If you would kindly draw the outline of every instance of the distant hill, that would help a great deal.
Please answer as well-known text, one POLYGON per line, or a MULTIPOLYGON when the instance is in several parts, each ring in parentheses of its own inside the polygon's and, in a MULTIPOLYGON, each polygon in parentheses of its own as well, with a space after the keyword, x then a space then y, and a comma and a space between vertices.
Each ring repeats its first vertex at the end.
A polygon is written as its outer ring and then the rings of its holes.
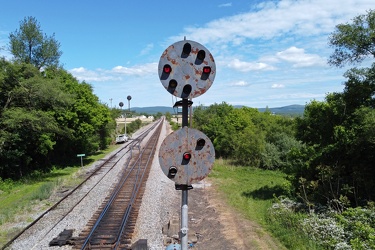
MULTIPOLYGON (((152 107, 135 107, 131 108, 131 111, 135 111, 137 113, 144 113, 148 114, 153 115, 159 112, 164 114, 164 113, 168 112, 172 114, 175 114, 178 110, 171 107, 163 106, 154 106, 152 107)), ((302 115, 304 111, 305 106, 303 105, 289 105, 287 106, 271 108, 268 108, 269 111, 276 114, 283 114, 298 115, 302 115)), ((266 108, 259 108, 258 110, 261 112, 265 112, 266 108)), ((240 108, 243 106, 233 106, 236 108, 240 108)))
POLYGON ((164 114, 164 113, 168 112, 172 114, 176 113, 175 112, 175 108, 174 110, 173 107, 161 106, 155 106, 151 107, 137 107, 131 108, 131 111, 135 111, 137 113, 144 113, 152 115, 156 114, 159 112, 164 114))
MULTIPOLYGON (((289 106, 271 108, 268 108, 269 111, 276 114, 285 114, 298 115, 302 115, 304 112, 305 106, 303 105, 287 105, 289 106)), ((259 111, 263 112, 267 109, 265 108, 259 108, 259 111)))

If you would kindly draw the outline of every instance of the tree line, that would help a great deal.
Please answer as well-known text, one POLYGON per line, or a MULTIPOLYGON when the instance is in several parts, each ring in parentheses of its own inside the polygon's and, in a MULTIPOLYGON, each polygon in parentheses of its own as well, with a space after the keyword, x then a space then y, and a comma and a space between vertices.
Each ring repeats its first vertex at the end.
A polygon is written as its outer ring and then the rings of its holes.
MULTIPOLYGON (((195 127, 205 133, 213 142, 217 157, 228 158, 239 164, 269 169, 277 169, 286 172, 292 184, 292 193, 301 200, 310 205, 318 204, 327 204, 336 209, 340 210, 352 206, 362 206, 374 201, 375 187, 375 164, 375 62, 370 67, 352 68, 345 73, 344 91, 327 94, 324 101, 312 101, 306 105, 303 116, 295 118, 274 115, 267 111, 262 113, 255 109, 245 107, 241 108, 235 108, 227 103, 215 104, 208 107, 202 106, 195 108, 193 121, 195 127)), ((342 67, 347 64, 357 65, 365 60, 369 62, 375 58, 375 11, 370 10, 364 15, 360 15, 354 18, 352 23, 339 24, 329 38, 329 44, 334 50, 328 61, 331 66, 342 67)))
POLYGON ((17 179, 34 171, 48 171, 55 164, 67 164, 76 158, 76 154, 83 153, 89 154, 106 147, 111 141, 111 131, 114 131, 116 125, 114 119, 119 112, 113 112, 94 95, 91 85, 85 82, 80 82, 58 64, 61 55, 60 44, 54 37, 43 34, 39 24, 35 18, 27 17, 19 23, 21 28, 9 35, 9 50, 13 56, 13 60, 0 59, 0 177, 17 179))

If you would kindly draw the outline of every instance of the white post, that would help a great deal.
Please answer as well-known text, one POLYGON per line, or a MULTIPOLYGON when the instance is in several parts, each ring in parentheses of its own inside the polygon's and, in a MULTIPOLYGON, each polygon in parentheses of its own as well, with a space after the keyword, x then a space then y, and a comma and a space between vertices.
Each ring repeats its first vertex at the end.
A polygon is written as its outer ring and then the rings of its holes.
POLYGON ((181 229, 180 233, 181 247, 182 250, 188 250, 188 190, 183 189, 182 192, 182 197, 181 216, 181 229))

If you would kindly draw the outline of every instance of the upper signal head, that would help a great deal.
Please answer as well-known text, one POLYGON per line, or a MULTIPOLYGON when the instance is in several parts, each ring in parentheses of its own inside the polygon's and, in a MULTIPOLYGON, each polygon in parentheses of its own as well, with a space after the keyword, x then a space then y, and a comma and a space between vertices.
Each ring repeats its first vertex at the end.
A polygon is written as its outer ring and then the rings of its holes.
POLYGON ((188 40, 183 40, 170 45, 163 53, 160 59, 158 68, 159 78, 162 84, 166 90, 177 97, 189 99, 202 95, 210 88, 214 80, 216 72, 216 66, 212 55, 204 46, 196 42, 188 40))

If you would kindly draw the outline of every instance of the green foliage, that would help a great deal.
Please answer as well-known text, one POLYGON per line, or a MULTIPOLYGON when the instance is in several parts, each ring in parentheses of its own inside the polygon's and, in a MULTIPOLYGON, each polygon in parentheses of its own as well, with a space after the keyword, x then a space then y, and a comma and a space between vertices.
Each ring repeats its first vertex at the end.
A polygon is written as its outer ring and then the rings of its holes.
MULTIPOLYGON (((142 121, 139 119, 135 119, 137 120, 133 121, 130 123, 126 125, 127 134, 132 134, 137 130, 142 127, 142 121)), ((121 131, 121 133, 125 133, 125 126, 121 131)))
POLYGON ((62 53, 59 49, 61 44, 55 39, 54 34, 51 36, 43 35, 40 25, 34 17, 25 17, 20 23, 20 29, 14 32, 9 34, 10 44, 10 50, 14 57, 17 61, 25 63, 34 65, 38 69, 47 66, 58 66, 60 57, 62 53))
POLYGON ((160 112, 156 113, 154 116, 155 121, 156 120, 162 117, 164 115, 160 112))
MULTIPOLYGON (((346 197, 348 201, 345 206, 349 204, 354 206, 361 205, 366 200, 373 200, 375 189, 372 176, 375 176, 375 171, 373 167, 375 144, 374 134, 375 118, 374 108, 375 80, 375 64, 372 68, 360 70, 349 70, 346 75, 348 79, 343 93, 335 93, 327 95, 326 100, 322 102, 314 101, 306 105, 304 116, 296 119, 297 123, 297 139, 306 144, 305 148, 301 148, 299 153, 296 149, 290 158, 297 166, 288 167, 288 171, 294 175, 294 183, 297 191, 302 189, 298 181, 302 176, 309 183, 319 183, 307 192, 312 195, 311 200, 317 202, 340 201, 340 197, 346 197), (306 149, 310 150, 308 154, 304 153, 306 149)), ((344 203, 336 207, 341 209, 344 203)))
POLYGON ((375 208, 364 208, 358 207, 356 208, 350 208, 346 210, 342 213, 336 215, 336 220, 337 218, 339 224, 342 226, 346 233, 346 241, 355 249, 375 249, 375 208))
POLYGON ((324 249, 314 240, 307 234, 305 232, 301 226, 303 221, 309 216, 304 213, 298 212, 300 209, 300 204, 291 200, 287 198, 280 198, 282 199, 277 199, 267 211, 267 217, 266 219, 268 226, 272 232, 288 249, 304 250, 317 249, 324 249))
POLYGON ((320 213, 305 213, 302 204, 283 198, 276 201, 269 210, 269 215, 268 220, 277 236, 281 238, 284 243, 290 249, 374 249, 375 237, 375 211, 373 207, 361 208, 362 207, 353 208, 349 208, 340 213, 329 211, 325 211, 323 207, 320 213), (285 228, 285 232, 295 232, 299 235, 299 239, 306 242, 304 247, 296 247, 292 241, 292 237, 285 237, 278 228, 285 228))
POLYGON ((178 123, 171 121, 170 124, 173 131, 175 131, 179 129, 180 127, 180 125, 178 123))
POLYGON ((272 135, 272 140, 266 142, 264 152, 262 153, 262 157, 263 167, 269 169, 273 169, 277 168, 285 170, 291 165, 290 160, 290 155, 293 149, 297 150, 301 148, 302 146, 300 142, 296 140, 293 136, 288 135, 283 132, 277 132, 272 135))
POLYGON ((289 193, 289 183, 285 178, 285 174, 279 171, 264 170, 257 168, 251 168, 247 166, 235 166, 228 164, 228 161, 219 160, 215 161, 214 167, 209 177, 212 181, 224 195, 223 199, 232 206, 242 215, 246 218, 261 224, 267 231, 271 231, 272 235, 277 237, 287 249, 305 250, 318 249, 323 249, 316 244, 297 227, 302 218, 306 218, 306 215, 293 213, 291 210, 281 209, 269 210, 272 206, 277 207, 278 205, 273 204, 274 197, 284 196, 289 193))
POLYGON ((43 184, 37 189, 33 192, 31 194, 31 200, 38 200, 40 201, 49 198, 53 191, 56 186, 56 183, 51 182, 47 182, 43 184))
MULTIPOLYGON (((347 79, 343 93, 329 93, 323 102, 313 101, 306 105, 304 116, 296 119, 297 125, 297 139, 303 142, 304 146, 299 149, 295 148, 289 156, 291 163, 286 169, 290 175, 296 192, 307 202, 319 202, 324 203, 339 211, 343 211, 346 207, 363 205, 374 199, 375 187, 373 180, 375 170, 373 166, 375 145, 374 131, 375 123, 375 63, 368 68, 354 68, 347 71, 344 75, 347 79)), ((341 67, 347 63, 358 63, 368 56, 375 56, 374 46, 375 22, 375 12, 371 10, 367 14, 355 17, 352 24, 341 24, 336 27, 336 31, 330 36, 330 45, 336 49, 329 60, 330 64, 341 67)))
POLYGON ((165 115, 166 120, 169 122, 171 122, 172 116, 170 113, 171 112, 166 112, 165 115))
POLYGON ((354 18, 352 23, 340 24, 336 26, 336 30, 333 32, 329 38, 329 44, 336 49, 329 59, 329 64, 341 67, 348 63, 351 64, 362 62, 368 55, 375 56, 375 39, 374 41, 375 33, 375 11, 369 10, 366 15, 360 15, 354 18))
POLYGON ((212 140, 216 153, 216 157, 232 158, 237 164, 274 169, 278 169, 283 168, 286 164, 288 151, 289 152, 293 146, 299 147, 300 143, 293 138, 294 134, 294 120, 286 117, 272 115, 270 112, 261 113, 256 109, 246 107, 238 108, 234 108, 226 103, 216 104, 207 107, 200 106, 194 109, 194 113, 193 122, 195 127, 205 133, 212 140))
POLYGON ((0 180, 0 190, 3 192, 10 193, 10 191, 14 188, 15 184, 15 182, 14 181, 10 179, 5 179, 4 181, 1 177, 0 180))
POLYGON ((320 243, 325 249, 338 249, 336 246, 340 244, 341 247, 339 249, 346 245, 345 241, 346 237, 344 230, 335 220, 334 218, 324 216, 320 217, 313 214, 307 218, 303 219, 301 223, 301 226, 305 235, 309 235, 311 238, 313 240, 320 243))
POLYGON ((89 154, 106 147, 110 141, 110 129, 115 126, 108 107, 99 103, 98 99, 92 92, 92 87, 85 82, 79 83, 76 79, 63 69, 49 68, 42 72, 32 65, 18 62, 11 63, 1 58, 0 63, 0 125, 2 129, 0 133, 0 176, 4 178, 19 178, 26 174, 38 169, 48 171, 52 164, 58 162, 67 163, 67 159, 75 159, 76 152, 89 154))

